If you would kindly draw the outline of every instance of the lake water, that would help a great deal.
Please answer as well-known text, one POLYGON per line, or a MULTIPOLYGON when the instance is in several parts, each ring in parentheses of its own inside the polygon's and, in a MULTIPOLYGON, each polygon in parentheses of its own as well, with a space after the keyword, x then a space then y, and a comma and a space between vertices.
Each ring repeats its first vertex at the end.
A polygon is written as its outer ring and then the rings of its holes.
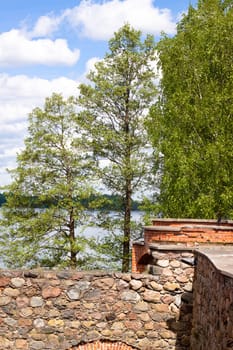
MULTIPOLYGON (((110 235, 108 231, 100 227, 96 226, 84 226, 80 227, 77 227, 76 231, 78 236, 80 233, 83 237, 90 238, 94 237, 95 239, 99 239, 103 238, 108 235, 110 235)), ((136 239, 137 237, 138 239, 142 232, 141 228, 142 224, 143 218, 144 213, 140 211, 132 211, 132 215, 131 217, 132 221, 136 222, 140 227, 137 233, 136 234, 136 239)), ((2 261, 0 255, 0 268, 4 268, 4 265, 2 261)), ((111 216, 115 216, 116 212, 111 212, 111 216)), ((113 232, 116 234, 121 233, 118 231, 113 232)), ((0 218, 1 216, 1 209, 0 211, 0 218)))
MULTIPOLYGON (((100 237, 98 238, 104 237, 107 233, 108 235, 108 231, 100 227, 95 226, 85 227, 83 225, 82 229, 84 230, 83 232, 86 237, 100 237)), ((141 224, 143 220, 143 215, 145 214, 141 211, 132 211, 131 220, 139 224, 141 224)), ((114 212, 112 212, 110 213, 111 217, 113 217, 117 214, 114 212)), ((80 227, 78 227, 77 230, 80 230, 80 227)))

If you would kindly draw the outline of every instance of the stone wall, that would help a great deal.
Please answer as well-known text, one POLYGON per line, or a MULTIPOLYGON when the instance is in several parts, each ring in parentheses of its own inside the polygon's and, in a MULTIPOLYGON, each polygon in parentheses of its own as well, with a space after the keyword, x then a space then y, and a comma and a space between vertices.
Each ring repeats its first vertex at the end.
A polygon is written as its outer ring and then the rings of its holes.
MULTIPOLYGON (((99 272, 45 271, 40 270, 26 271, 0 271, 0 349, 49 350, 53 349, 64 350, 149 350, 158 349, 163 350, 228 350, 233 349, 233 275, 215 266, 210 255, 196 250, 196 263, 193 286, 194 292, 194 302, 192 314, 192 291, 193 269, 182 260, 190 258, 192 253, 173 251, 164 251, 154 250, 152 254, 155 263, 149 267, 151 274, 130 274, 99 272), (191 345, 189 339, 192 325, 191 345)), ((223 259, 228 260, 230 255, 226 256, 223 245, 223 259)))
POLYGON ((193 281, 194 267, 183 261, 188 261, 194 257, 192 251, 179 250, 177 247, 169 250, 158 246, 156 250, 155 247, 151 253, 153 260, 149 266, 148 264, 148 272, 158 278, 164 289, 170 292, 170 299, 166 296, 163 300, 169 303, 169 307, 174 311, 176 311, 176 317, 169 319, 167 323, 170 330, 176 333, 176 345, 175 349, 190 349, 190 336, 192 324, 192 285, 193 281))
MULTIPOLYGON (((197 265, 195 270, 194 287, 193 323, 191 346, 191 350, 204 350, 208 349, 215 350, 222 350, 233 349, 233 276, 218 269, 213 264, 209 258, 201 253, 197 251, 197 265)), ((222 260, 227 259, 230 257, 224 256, 224 246, 222 260)))
POLYGON ((156 275, 150 275, 97 272, 47 271, 0 271, 0 349, 48 350, 52 349, 65 350, 122 349, 136 349, 149 350, 158 349, 185 350, 189 349, 189 335, 191 315, 191 276, 192 272, 188 266, 183 266, 178 256, 171 259, 161 255, 158 261, 158 270, 156 275))
POLYGON ((37 350, 166 350, 228 350, 233 349, 233 233, 233 221, 215 226, 212 221, 201 222, 197 220, 193 223, 188 219, 182 220, 166 219, 162 221, 158 219, 153 221, 153 226, 145 229, 145 240, 134 243, 132 265, 133 271, 144 273, 89 272, 38 270, 24 271, 0 270, 0 350, 10 349, 37 350), (207 242, 214 236, 218 242, 216 246, 207 242), (195 242, 195 238, 206 240, 206 246, 195 242), (178 242, 183 235, 190 240, 178 242), (190 265, 195 260, 197 264, 195 268, 190 265))

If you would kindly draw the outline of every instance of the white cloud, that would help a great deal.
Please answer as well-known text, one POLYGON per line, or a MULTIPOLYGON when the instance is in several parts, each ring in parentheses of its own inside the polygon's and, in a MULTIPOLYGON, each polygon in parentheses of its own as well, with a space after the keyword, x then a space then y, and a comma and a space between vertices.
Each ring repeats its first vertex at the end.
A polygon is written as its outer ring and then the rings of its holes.
POLYGON ((81 74, 79 78, 81 83, 88 84, 92 84, 90 80, 87 77, 87 76, 90 72, 91 71, 96 71, 95 64, 101 60, 99 57, 93 57, 89 59, 88 59, 85 64, 85 68, 83 73, 81 74))
POLYGON ((87 77, 91 70, 92 71, 96 72, 96 70, 95 64, 100 61, 103 60, 97 57, 93 57, 88 60, 87 61, 85 65, 85 70, 82 76, 81 77, 82 82, 87 83, 85 84, 89 84, 91 83, 87 77))
POLYGON ((34 107, 41 105, 45 98, 49 96, 54 92, 62 93, 65 97, 78 94, 78 82, 65 77, 61 77, 51 80, 44 79, 36 77, 30 77, 23 75, 10 76, 6 74, 0 74, 0 94, 1 98, 0 113, 0 121, 4 120, 11 121, 16 117, 17 118, 25 117, 25 113, 27 114, 34 107))
POLYGON ((69 49, 67 45, 67 41, 63 39, 57 39, 53 41, 49 39, 42 39, 32 40, 28 37, 26 33, 20 30, 12 29, 11 31, 0 34, 0 66, 5 67, 13 66, 15 67, 25 65, 39 64, 51 66, 52 65, 74 65, 78 61, 80 53, 78 49, 73 51, 69 49))
POLYGON ((10 98, 10 99, 14 96, 22 98, 23 97, 31 99, 34 95, 40 99, 41 96, 46 96, 50 94, 55 91, 64 93, 66 97, 67 96, 75 92, 78 82, 74 80, 64 77, 59 77, 52 80, 43 79, 38 77, 30 77, 23 75, 10 76, 6 74, 0 74, 0 93, 1 99, 5 99, 10 98))
MULTIPOLYGON (((58 65, 71 66, 76 64, 79 59, 80 53, 78 49, 70 49, 67 39, 53 39, 49 38, 55 31, 60 30, 61 26, 69 24, 78 32, 80 32, 83 36, 97 40, 109 39, 117 29, 126 23, 130 23, 135 28, 158 36, 162 30, 172 35, 175 31, 175 24, 169 9, 160 9, 154 5, 152 0, 81 0, 76 7, 64 11, 60 16, 48 15, 39 17, 31 31, 26 28, 22 29, 13 29, 7 32, 0 33, 0 67, 13 68, 36 65, 54 66, 58 65)), ((73 95, 78 95, 78 88, 79 82, 63 76, 51 80, 23 75, 11 76, 0 72, 0 94, 1 98, 0 111, 0 186, 8 182, 10 178, 6 173, 5 169, 15 167, 16 153, 24 146, 23 142, 26 136, 28 123, 27 118, 33 108, 43 106, 45 97, 51 96, 53 92, 60 92, 66 97, 73 95)), ((85 74, 94 69, 95 64, 101 58, 93 57, 86 62, 85 73, 79 78, 85 82, 85 74)))
POLYGON ((91 0, 86 1, 82 0, 79 6, 69 9, 64 12, 64 17, 75 27, 79 28, 84 36, 94 39, 99 39, 104 40, 108 39, 112 36, 113 32, 126 23, 130 23, 133 27, 141 30, 147 33, 151 33, 158 36, 162 30, 169 34, 173 34, 175 31, 175 23, 172 19, 171 11, 165 8, 161 9, 153 6, 153 0, 123 0, 125 1, 116 0, 102 1, 101 3, 97 3, 91 0))
POLYGON ((95 70, 95 64, 101 60, 101 59, 97 57, 93 57, 89 59, 86 63, 85 68, 86 68, 85 70, 85 74, 88 74, 91 70, 95 70))
POLYGON ((31 78, 25 75, 10 76, 6 74, 0 74, 0 94, 1 98, 0 111, 0 137, 1 141, 0 146, 0 173, 1 179, 0 186, 9 183, 10 179, 6 172, 5 168, 11 168, 16 166, 16 152, 20 150, 23 146, 23 142, 26 136, 28 123, 27 122, 28 115, 32 110, 33 108, 43 106, 45 98, 50 96, 54 92, 62 93, 65 98, 72 95, 78 95, 78 88, 79 82, 69 79, 65 77, 61 77, 51 80, 42 79, 37 77, 31 78))
POLYGON ((57 17, 41 16, 37 21, 32 31, 29 33, 31 37, 45 37, 50 35, 56 31, 59 27, 60 23, 61 23, 63 18, 62 17, 57 17))
POLYGON ((165 31, 168 34, 174 34, 175 32, 176 24, 172 17, 171 9, 155 7, 152 0, 101 0, 100 2, 96 2, 96 0, 82 0, 79 5, 73 8, 65 10, 60 16, 48 15, 39 17, 34 27, 31 32, 27 31, 31 38, 49 36, 59 29, 59 26, 65 21, 69 23, 80 31, 83 36, 98 40, 108 40, 113 34, 113 33, 126 23, 130 23, 133 27, 141 30, 147 33, 151 33, 155 35, 160 35, 161 31, 165 31))

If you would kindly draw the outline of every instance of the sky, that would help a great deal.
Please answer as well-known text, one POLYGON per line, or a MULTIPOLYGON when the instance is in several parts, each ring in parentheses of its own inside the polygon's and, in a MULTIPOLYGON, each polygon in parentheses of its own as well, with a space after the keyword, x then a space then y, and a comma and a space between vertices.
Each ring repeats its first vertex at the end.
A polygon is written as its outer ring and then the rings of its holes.
POLYGON ((65 0, 0 0, 0 187, 11 183, 11 178, 6 169, 12 169, 16 167, 16 156, 24 148, 24 141, 27 135, 28 115, 35 107, 43 107, 45 98, 51 96, 53 92, 62 93, 64 97, 78 94, 78 85, 85 80, 86 75, 94 66, 95 62, 101 59, 108 51, 108 41, 118 29, 126 23, 146 34, 153 34, 157 42, 162 31, 171 36, 175 34, 177 23, 190 4, 195 6, 197 1, 193 0, 65 0))

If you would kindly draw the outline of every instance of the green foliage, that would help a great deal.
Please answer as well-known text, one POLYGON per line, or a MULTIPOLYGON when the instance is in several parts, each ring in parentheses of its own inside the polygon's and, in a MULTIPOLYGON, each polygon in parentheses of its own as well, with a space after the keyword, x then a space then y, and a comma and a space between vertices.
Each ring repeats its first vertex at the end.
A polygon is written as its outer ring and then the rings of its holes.
POLYGON ((137 231, 131 219, 131 212, 134 207, 133 194, 148 190, 151 182, 151 170, 153 158, 150 151, 151 147, 145 125, 145 117, 157 93, 154 83, 155 75, 153 64, 155 57, 155 48, 153 37, 149 35, 142 41, 141 32, 133 29, 128 25, 124 25, 109 42, 109 50, 104 59, 96 64, 95 68, 89 75, 90 85, 81 84, 79 101, 71 98, 65 101, 59 94, 46 99, 44 109, 37 108, 29 115, 29 128, 24 150, 17 157, 17 167, 12 173, 13 183, 6 188, 6 203, 3 207, 3 218, 1 222, 4 231, 0 242, 6 263, 16 266, 55 265, 81 266, 85 260, 93 266, 97 266, 92 256, 86 259, 85 248, 88 243, 91 248, 97 247, 100 259, 116 262, 122 259, 122 268, 125 272, 129 269, 130 255, 130 240, 137 231), (77 228, 97 224, 95 219, 88 216, 97 207, 101 209, 101 220, 97 223, 109 231, 109 237, 105 237, 98 246, 94 241, 87 240, 77 228), (111 197, 96 195, 92 185, 99 186, 100 181, 111 197), (110 215, 102 210, 105 208, 118 210, 121 217, 110 221, 110 215))
MULTIPOLYGON (((111 195, 99 193, 95 193, 85 198, 74 198, 74 201, 81 204, 85 209, 92 209, 98 208, 98 210, 105 210, 118 211, 123 209, 122 198, 118 195, 111 195)), ((55 206, 59 203, 59 197, 55 198, 56 199, 50 198, 44 199, 42 200, 35 196, 26 199, 26 203, 30 202, 30 206, 33 208, 41 209, 50 207, 55 206)), ((132 210, 140 210, 141 206, 141 202, 137 200, 132 200, 132 210)), ((6 197, 4 193, 0 193, 0 207, 6 203, 6 197)), ((25 198, 20 198, 21 207, 25 201, 25 198)))
POLYGON ((188 13, 182 18, 177 27, 177 34, 172 38, 165 36, 161 39, 157 46, 162 74, 159 99, 150 112, 151 119, 148 125, 162 173, 160 187, 159 210, 165 216, 210 218, 233 217, 233 174, 232 170, 233 154, 232 144, 233 140, 233 63, 232 59, 233 45, 233 1, 204 0, 199 2, 196 9, 190 6, 188 13))
MULTIPOLYGON (((122 234, 124 230, 124 211, 123 210, 119 211, 110 212, 104 211, 99 211, 97 216, 96 221, 101 228, 105 230, 109 234, 97 237, 97 239, 92 241, 93 256, 96 257, 95 261, 95 265, 98 269, 107 268, 113 270, 120 270, 122 261, 124 257, 123 245, 124 241, 124 235, 122 234)), ((142 237, 143 228, 142 227, 142 222, 140 219, 140 223, 137 219, 131 220, 131 239, 134 240, 142 237)))
MULTIPOLYGON (((77 120, 76 104, 73 98, 64 100, 61 95, 53 94, 51 98, 46 99, 44 109, 37 108, 33 110, 29 117, 28 137, 25 141, 25 149, 17 156, 17 168, 11 172, 13 181, 7 188, 6 197, 7 203, 2 207, 3 213, 1 224, 4 231, 1 235, 1 245, 2 253, 5 263, 11 266, 28 266, 43 265, 52 266, 56 265, 76 267, 80 264, 79 256, 84 250, 88 243, 87 239, 77 232, 76 228, 88 222, 89 216, 87 211, 83 204, 94 192, 91 186, 91 178, 93 163, 86 147, 86 143, 77 120), (45 207, 41 210, 35 209, 35 203, 40 208, 45 207), (44 207, 45 203, 50 204, 44 207)), ((88 201, 89 205, 94 208, 92 201, 88 201)), ((98 201, 94 204, 98 206, 98 201)))
POLYGON ((123 205, 124 217, 122 232, 123 236, 123 258, 122 269, 126 272, 129 268, 129 249, 131 233, 131 224, 130 219, 132 207, 132 197, 135 192, 143 189, 151 173, 151 157, 148 151, 150 146, 146 129, 144 125, 146 112, 156 97, 156 89, 154 84, 155 74, 152 63, 155 58, 155 48, 153 37, 149 35, 142 42, 141 32, 133 29, 128 25, 124 25, 109 42, 109 50, 104 59, 95 64, 95 68, 88 76, 91 84, 81 84, 79 102, 83 109, 81 116, 88 134, 91 147, 99 164, 97 173, 103 184, 112 194, 120 197, 123 205), (104 165, 100 162, 101 158, 108 161, 104 165))

